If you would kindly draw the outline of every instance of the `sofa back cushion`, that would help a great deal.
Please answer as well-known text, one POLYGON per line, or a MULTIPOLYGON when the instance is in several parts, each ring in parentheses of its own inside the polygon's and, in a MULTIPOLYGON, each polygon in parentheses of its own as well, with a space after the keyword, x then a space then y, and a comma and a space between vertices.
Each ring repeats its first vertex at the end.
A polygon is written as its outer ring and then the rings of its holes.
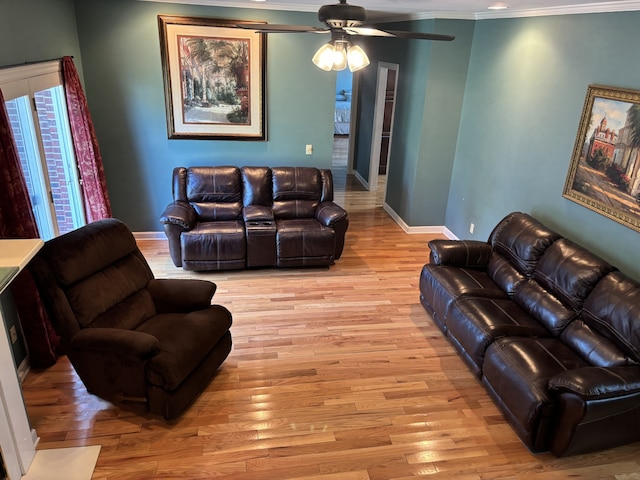
POLYGON ((250 206, 254 205, 271 207, 272 203, 272 175, 270 167, 245 167, 241 167, 243 187, 243 202, 244 206, 250 206))
POLYGON ((321 200, 323 192, 323 185, 321 173, 317 168, 309 167, 276 167, 272 169, 273 189, 273 209, 274 217, 278 219, 301 218, 313 218, 317 207, 321 200))
POLYGON ((635 362, 640 362, 640 284, 617 271, 609 274, 599 281, 585 301, 581 314, 583 321, 595 332, 611 341, 635 362))
POLYGON ((231 220, 241 218, 243 195, 243 185, 240 168, 231 166, 216 166, 214 167, 192 167, 187 169, 185 181, 185 192, 186 200, 193 206, 200 222, 231 220))
POLYGON ((556 297, 552 295, 536 282, 532 279, 528 279, 520 285, 513 296, 513 300, 524 310, 532 316, 540 323, 551 333, 555 336, 559 336, 568 325, 577 318, 577 312, 571 308, 565 305, 556 297))
POLYGON ((508 293, 513 294, 517 288, 534 270, 537 263, 549 246, 561 236, 543 225, 535 219, 527 214, 519 212, 514 212, 505 217, 494 229, 490 235, 488 242, 492 247, 492 252, 489 260, 488 273, 492 279, 508 293))
POLYGON ((563 238, 553 243, 546 251, 538 263, 533 274, 533 279, 545 290, 561 301, 565 306, 576 311, 581 309, 585 300, 600 279, 610 272, 615 271, 614 267, 589 251, 567 239, 563 238))

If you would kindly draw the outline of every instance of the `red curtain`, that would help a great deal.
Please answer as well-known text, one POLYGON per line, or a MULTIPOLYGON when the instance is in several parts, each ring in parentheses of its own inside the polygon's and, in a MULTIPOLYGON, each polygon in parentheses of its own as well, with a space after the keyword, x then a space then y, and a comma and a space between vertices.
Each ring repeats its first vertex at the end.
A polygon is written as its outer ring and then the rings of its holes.
POLYGON ((62 67, 63 79, 71 130, 76 158, 80 175, 87 223, 112 216, 110 203, 108 195, 103 165, 97 139, 85 96, 72 57, 66 55, 62 60, 62 67))
MULTIPOLYGON (((0 90, 0 238, 37 238, 39 234, 31 207, 31 203, 22 171, 15 143, 10 126, 3 96, 0 90)), ((31 367, 42 368, 55 364, 57 358, 56 349, 59 344, 59 338, 55 333, 45 312, 33 280, 27 269, 23 270, 12 284, 12 290, 29 352, 31 367)))

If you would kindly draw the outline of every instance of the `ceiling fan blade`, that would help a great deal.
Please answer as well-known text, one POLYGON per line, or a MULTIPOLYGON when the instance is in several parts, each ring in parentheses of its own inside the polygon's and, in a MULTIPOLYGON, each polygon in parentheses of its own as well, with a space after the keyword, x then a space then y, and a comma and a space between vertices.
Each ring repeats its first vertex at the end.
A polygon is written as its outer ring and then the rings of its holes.
POLYGON ((343 30, 348 33, 352 35, 375 36, 392 37, 396 36, 391 33, 385 31, 370 27, 344 27, 343 30))
POLYGON ((310 33, 308 32, 317 33, 326 33, 330 31, 328 28, 315 27, 311 26, 288 25, 268 24, 256 23, 258 24, 242 23, 234 25, 238 28, 241 28, 251 30, 262 33, 310 33))
POLYGON ((392 36, 399 38, 415 39, 419 39, 441 41, 451 41, 455 39, 456 36, 439 34, 418 32, 399 31, 383 30, 392 36))

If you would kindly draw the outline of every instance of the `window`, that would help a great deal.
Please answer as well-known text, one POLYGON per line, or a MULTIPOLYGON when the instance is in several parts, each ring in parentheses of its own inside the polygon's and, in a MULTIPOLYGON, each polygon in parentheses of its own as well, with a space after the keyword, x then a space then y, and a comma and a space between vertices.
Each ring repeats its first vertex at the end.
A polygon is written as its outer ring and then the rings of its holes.
POLYGON ((73 150, 59 61, 43 63, 7 69, 0 71, 0 88, 3 94, 22 169, 30 196, 33 211, 41 238, 46 240, 75 229, 85 224, 85 219, 77 167, 73 150))

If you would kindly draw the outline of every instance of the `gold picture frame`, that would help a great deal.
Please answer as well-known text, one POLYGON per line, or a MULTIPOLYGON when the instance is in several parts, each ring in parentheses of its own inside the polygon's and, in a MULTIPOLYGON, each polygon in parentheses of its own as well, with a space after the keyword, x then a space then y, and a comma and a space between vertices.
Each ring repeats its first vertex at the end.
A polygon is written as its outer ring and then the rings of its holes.
POLYGON ((640 231, 640 91, 589 84, 581 118, 572 157, 563 192, 564 197, 637 231, 640 231))
POLYGON ((235 140, 266 140, 265 118, 265 80, 266 34, 234 27, 241 23, 258 23, 222 19, 158 15, 168 134, 169 138, 235 140))

